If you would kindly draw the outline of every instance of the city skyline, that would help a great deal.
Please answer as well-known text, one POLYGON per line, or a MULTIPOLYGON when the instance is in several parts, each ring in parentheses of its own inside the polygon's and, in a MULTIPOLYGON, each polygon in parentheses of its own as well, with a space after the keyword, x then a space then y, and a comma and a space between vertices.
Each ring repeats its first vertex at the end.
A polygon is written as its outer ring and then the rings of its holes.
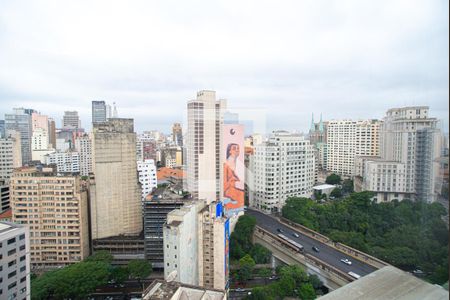
POLYGON ((26 2, 27 10, 15 2, 1 4, 0 17, 4 26, 0 34, 2 45, 0 52, 0 114, 9 113, 13 107, 28 107, 36 109, 60 122, 64 111, 78 110, 83 127, 90 128, 91 100, 104 100, 110 103, 116 102, 120 116, 134 118, 138 132, 154 128, 169 133, 171 124, 185 119, 182 111, 173 109, 195 98, 195 91, 206 89, 216 90, 238 109, 267 110, 267 131, 282 129, 307 132, 312 112, 317 116, 322 112, 325 120, 352 118, 381 118, 389 108, 422 105, 430 106, 432 114, 443 121, 441 127, 447 132, 448 121, 448 4, 444 1, 413 2, 401 1, 386 1, 362 4, 352 1, 341 2, 339 6, 331 2, 284 2, 273 7, 266 3, 240 3, 238 11, 234 2, 201 4, 201 11, 188 4, 152 4, 141 2, 132 7, 123 3, 87 5, 85 1, 68 5, 45 2, 26 2))

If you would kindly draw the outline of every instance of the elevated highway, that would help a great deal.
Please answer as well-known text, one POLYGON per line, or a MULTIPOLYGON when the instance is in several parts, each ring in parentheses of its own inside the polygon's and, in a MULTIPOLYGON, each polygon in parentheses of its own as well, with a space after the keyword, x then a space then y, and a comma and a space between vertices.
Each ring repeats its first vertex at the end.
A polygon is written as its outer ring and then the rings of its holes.
POLYGON ((389 264, 362 252, 339 243, 335 243, 326 237, 305 227, 293 223, 283 219, 276 218, 255 210, 249 209, 245 213, 253 216, 257 219, 257 224, 254 235, 254 241, 261 244, 272 251, 275 258, 287 264, 299 264, 305 266, 309 274, 316 274, 329 289, 334 290, 356 279, 348 274, 351 272, 356 273, 362 277, 377 270, 389 264), (283 235, 296 242, 301 244, 304 248, 303 252, 299 252, 297 248, 288 242, 278 237, 280 228, 283 232, 283 235), (340 259, 347 259, 351 261, 351 265, 343 263, 340 259), (319 252, 312 250, 313 246, 318 248, 319 252), (298 234, 298 238, 293 234, 298 234))

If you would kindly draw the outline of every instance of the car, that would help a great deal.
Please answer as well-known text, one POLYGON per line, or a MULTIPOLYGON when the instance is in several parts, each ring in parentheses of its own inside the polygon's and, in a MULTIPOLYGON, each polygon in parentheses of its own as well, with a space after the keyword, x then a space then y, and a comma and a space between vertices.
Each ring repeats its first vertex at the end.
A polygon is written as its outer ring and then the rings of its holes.
POLYGON ((352 263, 349 259, 345 258, 342 258, 340 261, 348 265, 351 265, 352 263))
POLYGON ((276 280, 279 278, 275 275, 273 275, 269 277, 269 280, 276 280))
POLYGON ((297 238, 299 238, 299 235, 298 234, 294 232, 295 233, 292 233, 293 236, 297 238))
POLYGON ((320 252, 319 248, 315 246, 314 247, 313 245, 312 250, 316 252, 320 252))
POLYGON ((245 290, 241 288, 238 288, 234 290, 237 292, 244 292, 245 290))
POLYGON ((277 231, 281 233, 285 232, 281 229, 279 228, 278 228, 277 231))

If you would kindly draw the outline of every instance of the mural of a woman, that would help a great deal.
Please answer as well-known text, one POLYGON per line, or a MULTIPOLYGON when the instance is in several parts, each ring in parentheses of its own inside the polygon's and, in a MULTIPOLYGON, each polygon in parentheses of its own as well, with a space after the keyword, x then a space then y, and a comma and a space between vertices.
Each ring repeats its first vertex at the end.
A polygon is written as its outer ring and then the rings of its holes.
POLYGON ((239 145, 234 143, 230 143, 227 147, 226 152, 226 161, 223 166, 224 193, 224 197, 229 199, 230 201, 225 204, 225 209, 231 209, 242 208, 244 205, 244 190, 237 186, 243 186, 243 184, 239 178, 236 173, 236 163, 240 153, 239 145))

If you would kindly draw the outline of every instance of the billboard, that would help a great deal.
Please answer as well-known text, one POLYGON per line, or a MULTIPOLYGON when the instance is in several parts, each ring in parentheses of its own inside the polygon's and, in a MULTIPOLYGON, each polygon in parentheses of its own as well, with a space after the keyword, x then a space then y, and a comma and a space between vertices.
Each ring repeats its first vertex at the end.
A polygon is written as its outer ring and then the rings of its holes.
POLYGON ((244 125, 238 124, 224 124, 222 128, 223 129, 222 140, 222 146, 223 152, 222 156, 223 176, 223 195, 224 211, 226 216, 229 217, 244 210, 244 184, 245 176, 244 153, 244 125))
POLYGON ((225 289, 228 289, 229 279, 229 252, 230 234, 229 219, 227 219, 225 223, 224 229, 225 231, 224 238, 225 248, 224 246, 225 251, 224 256, 225 261, 224 262, 224 269, 225 285, 225 289))

